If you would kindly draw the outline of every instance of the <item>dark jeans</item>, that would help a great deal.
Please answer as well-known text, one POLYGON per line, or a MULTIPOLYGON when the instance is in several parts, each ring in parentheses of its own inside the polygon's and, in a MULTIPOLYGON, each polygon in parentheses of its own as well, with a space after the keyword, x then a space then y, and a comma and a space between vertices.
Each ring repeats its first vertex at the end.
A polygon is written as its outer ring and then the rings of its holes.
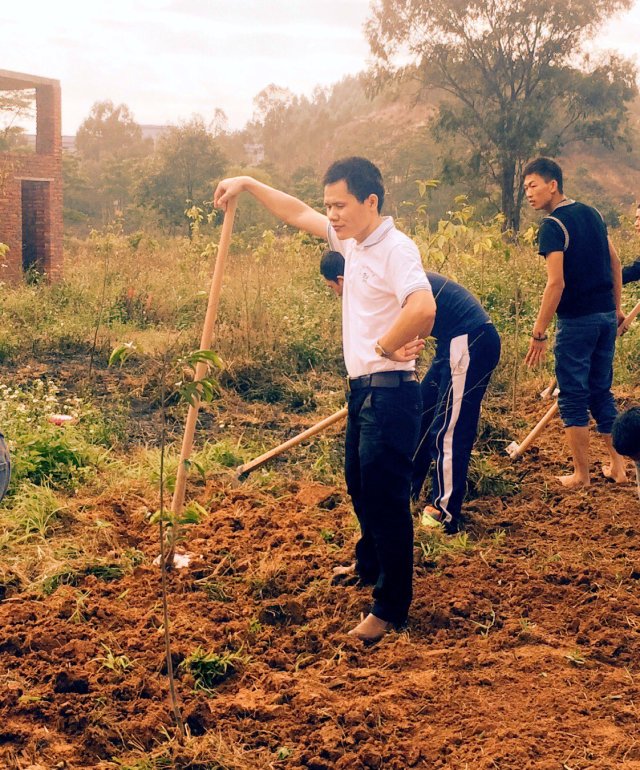
POLYGON ((9 453, 3 436, 0 432, 0 502, 7 491, 10 479, 10 470, 11 470, 9 453))
POLYGON ((393 388, 364 388, 348 393, 348 417, 345 451, 345 474, 347 486, 361 529, 361 537, 356 547, 356 562, 358 574, 364 582, 374 583, 372 613, 384 620, 400 626, 406 621, 412 596, 413 550, 413 524, 410 509, 410 490, 413 455, 418 441, 421 407, 419 382, 404 382, 393 388))
POLYGON ((564 427, 586 427, 589 422, 589 411, 593 415, 599 433, 610 434, 617 411, 611 388, 613 376, 613 360, 617 330, 616 312, 590 314, 574 318, 558 318, 555 348, 556 374, 559 390, 558 405, 564 427))

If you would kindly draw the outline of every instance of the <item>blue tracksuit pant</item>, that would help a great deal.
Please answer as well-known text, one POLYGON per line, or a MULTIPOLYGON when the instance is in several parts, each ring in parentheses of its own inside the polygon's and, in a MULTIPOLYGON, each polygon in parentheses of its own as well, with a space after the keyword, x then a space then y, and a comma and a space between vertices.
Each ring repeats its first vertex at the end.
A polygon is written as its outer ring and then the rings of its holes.
POLYGON ((462 503, 466 490, 467 474, 471 452, 476 436, 482 399, 500 356, 500 338, 493 324, 486 323, 466 334, 447 340, 439 340, 433 361, 421 384, 423 410, 420 440, 414 459, 412 483, 412 499, 417 500, 432 463, 432 505, 443 513, 448 529, 457 529, 462 503))

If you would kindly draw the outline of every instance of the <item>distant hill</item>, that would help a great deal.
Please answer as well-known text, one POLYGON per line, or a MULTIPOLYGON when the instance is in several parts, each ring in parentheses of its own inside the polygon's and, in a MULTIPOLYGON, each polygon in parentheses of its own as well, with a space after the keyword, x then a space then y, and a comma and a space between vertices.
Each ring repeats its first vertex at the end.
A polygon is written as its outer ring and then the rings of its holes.
MULTIPOLYGON (((261 164, 275 181, 290 185, 304 177, 308 189, 310 175, 317 180, 330 162, 337 157, 353 154, 367 155, 382 168, 388 188, 389 211, 395 214, 406 212, 405 200, 416 200, 416 180, 439 177, 450 148, 434 141, 429 124, 438 109, 439 99, 434 95, 418 99, 416 82, 409 80, 385 89, 370 99, 367 94, 367 79, 365 74, 346 78, 329 89, 319 90, 310 98, 292 96, 286 105, 275 102, 261 121, 254 121, 236 135, 229 156, 234 163, 251 165, 258 156, 261 164), (249 148, 253 154, 251 158, 242 148, 249 148)), ((608 211, 629 209, 640 195, 640 98, 631 107, 632 150, 622 147, 610 150, 595 144, 576 144, 568 146, 558 161, 565 167, 568 192, 608 211)), ((449 207, 453 196, 466 189, 461 185, 444 184, 431 197, 429 208, 436 216, 449 207)), ((496 212, 483 204, 486 215, 496 212)))

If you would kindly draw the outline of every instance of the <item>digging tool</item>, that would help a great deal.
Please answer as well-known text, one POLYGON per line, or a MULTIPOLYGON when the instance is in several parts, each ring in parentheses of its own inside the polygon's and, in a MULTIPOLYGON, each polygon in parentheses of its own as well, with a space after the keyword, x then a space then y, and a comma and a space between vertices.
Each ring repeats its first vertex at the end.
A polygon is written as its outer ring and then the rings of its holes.
MULTIPOLYGON (((201 337, 200 350, 209 350, 212 344, 225 262, 230 242, 237 203, 237 199, 233 198, 228 202, 221 233, 210 290, 207 309, 201 337)), ((171 509, 175 522, 179 517, 183 509, 186 486, 188 463, 192 448, 196 424, 200 403, 199 395, 195 396, 194 403, 189 406, 186 422, 171 509)), ((195 381, 203 379, 207 374, 208 366, 205 360, 197 363, 194 377, 195 381)), ((170 554, 167 558, 168 565, 172 564, 174 543, 172 541, 170 554)), ((177 530, 175 525, 171 531, 177 530)))
POLYGON ((321 421, 280 445, 270 450, 249 462, 236 468, 236 476, 239 480, 243 480, 251 472, 265 463, 269 460, 279 455, 308 438, 317 434, 347 416, 348 410, 346 406, 337 412, 321 421))
POLYGON ((512 460, 518 459, 526 450, 558 412, 558 404, 556 400, 542 418, 520 444, 514 441, 506 447, 506 451, 512 460))
POLYGON ((631 323, 640 313, 640 301, 636 305, 625 318, 618 328, 618 337, 625 333, 628 329, 631 323))

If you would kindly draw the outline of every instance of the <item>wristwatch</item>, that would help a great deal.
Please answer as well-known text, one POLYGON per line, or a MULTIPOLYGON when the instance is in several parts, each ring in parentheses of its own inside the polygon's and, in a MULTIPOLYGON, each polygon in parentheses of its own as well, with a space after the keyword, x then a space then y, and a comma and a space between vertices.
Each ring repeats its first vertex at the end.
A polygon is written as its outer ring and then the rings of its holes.
POLYGON ((388 358, 390 355, 381 345, 378 340, 374 347, 375 353, 381 357, 388 358))

